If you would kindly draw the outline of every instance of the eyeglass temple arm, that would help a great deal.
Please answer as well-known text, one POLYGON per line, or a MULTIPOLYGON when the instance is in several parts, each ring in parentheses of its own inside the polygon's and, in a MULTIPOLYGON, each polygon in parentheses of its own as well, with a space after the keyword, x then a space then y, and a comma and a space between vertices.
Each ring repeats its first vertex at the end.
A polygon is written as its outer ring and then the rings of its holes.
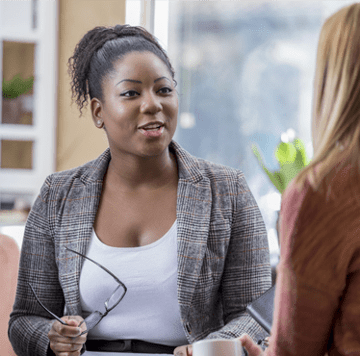
MULTIPOLYGON (((79 252, 65 246, 66 249, 83 257, 89 260, 104 270, 114 278, 124 289, 124 293, 122 297, 116 305, 122 300, 126 293, 127 289, 127 287, 110 271, 109 270, 92 259, 80 253, 79 252)), ((53 313, 48 309, 45 306, 38 298, 32 285, 28 282, 29 285, 36 299, 40 306, 63 325, 68 325, 68 324, 53 313)), ((84 323, 84 319, 80 324, 79 326, 84 323)), ((81 335, 85 333, 86 331, 81 334, 81 335)))
MULTIPOLYGON (((105 271, 109 274, 114 278, 116 282, 124 288, 124 294, 116 304, 115 306, 118 305, 125 295, 127 291, 127 287, 109 270, 105 267, 100 264, 87 256, 81 253, 66 246, 65 247, 66 249, 74 253, 79 255, 84 258, 89 260, 105 271)), ((105 302, 106 308, 106 314, 108 313, 107 306, 110 298, 105 302)), ((79 328, 85 321, 86 323, 86 319, 84 319, 79 325, 79 328)), ((80 334, 80 336, 88 332, 88 330, 87 330, 80 334)), ((117 290, 120 286, 119 286, 115 289, 117 290)))
POLYGON ((62 324, 64 325, 68 325, 68 324, 53 313, 48 309, 45 306, 38 298, 32 285, 28 282, 29 285, 37 301, 44 310, 46 311, 57 320, 62 324))
POLYGON ((110 271, 105 267, 100 264, 92 259, 86 256, 81 253, 70 248, 65 246, 66 249, 83 257, 89 260, 95 264, 99 267, 106 271, 108 273, 124 288, 124 289, 126 293, 127 289, 125 285, 110 271))

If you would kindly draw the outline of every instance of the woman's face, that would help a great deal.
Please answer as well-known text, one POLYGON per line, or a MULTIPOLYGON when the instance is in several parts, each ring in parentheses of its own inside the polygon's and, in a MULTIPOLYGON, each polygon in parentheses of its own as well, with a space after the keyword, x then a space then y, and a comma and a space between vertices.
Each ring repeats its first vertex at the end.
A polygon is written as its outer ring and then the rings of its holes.
POLYGON ((171 74, 165 63, 161 59, 151 52, 130 52, 114 63, 114 71, 105 78, 102 84, 103 100, 92 99, 91 104, 92 114, 96 125, 100 119, 104 124, 112 154, 122 154, 146 157, 157 156, 164 152, 172 139, 177 125, 178 105, 178 100, 171 74))

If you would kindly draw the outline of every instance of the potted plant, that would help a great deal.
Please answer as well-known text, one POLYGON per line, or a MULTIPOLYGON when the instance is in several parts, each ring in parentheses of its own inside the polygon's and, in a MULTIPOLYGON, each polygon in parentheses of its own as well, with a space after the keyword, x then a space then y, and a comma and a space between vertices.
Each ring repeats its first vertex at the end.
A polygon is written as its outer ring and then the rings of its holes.
MULTIPOLYGON (((302 140, 298 138, 295 138, 295 132, 290 128, 286 133, 282 135, 282 141, 275 147, 275 157, 279 165, 279 169, 275 171, 271 171, 266 167, 257 144, 252 144, 252 150, 262 168, 280 194, 282 194, 290 182, 304 167, 308 165, 310 161, 306 152, 305 146, 302 140)), ((278 255, 277 258, 271 262, 272 268, 272 283, 274 284, 276 280, 276 265, 278 262, 278 255)), ((278 244, 280 244, 279 237, 279 211, 277 211, 276 228, 278 244)))
POLYGON ((32 95, 25 95, 33 90, 34 77, 32 76, 24 80, 19 74, 14 76, 11 80, 7 81, 3 80, 2 85, 2 95, 3 99, 2 108, 2 123, 11 124, 32 124, 32 95))
POLYGON ((5 100, 8 99, 14 99, 25 93, 29 92, 33 87, 34 77, 32 76, 26 79, 24 79, 18 74, 8 81, 3 80, 2 85, 2 95, 5 100))
POLYGON ((275 171, 270 171, 265 165, 259 149, 256 144, 252 144, 252 150, 262 168, 280 194, 282 194, 285 189, 290 182, 304 167, 308 165, 310 161, 306 152, 305 146, 302 140, 298 138, 294 138, 288 142, 280 142, 275 149, 275 157, 279 165, 279 169, 275 171))

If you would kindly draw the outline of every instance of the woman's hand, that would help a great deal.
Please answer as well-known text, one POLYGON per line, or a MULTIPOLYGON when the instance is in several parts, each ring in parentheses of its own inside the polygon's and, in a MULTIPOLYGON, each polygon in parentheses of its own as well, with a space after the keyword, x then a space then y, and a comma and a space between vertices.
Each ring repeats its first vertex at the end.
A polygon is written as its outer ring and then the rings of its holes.
POLYGON ((65 316, 60 319, 65 321, 68 325, 64 325, 57 321, 54 322, 50 331, 48 335, 50 342, 50 349, 54 352, 56 356, 79 356, 84 343, 85 343, 87 338, 87 334, 79 336, 82 332, 86 330, 86 326, 83 322, 79 328, 79 324, 85 319, 79 316, 65 316))
POLYGON ((189 345, 180 346, 176 348, 175 347, 174 354, 176 356, 192 356, 193 352, 192 351, 192 345, 191 344, 189 345))
POLYGON ((247 351, 249 356, 263 356, 263 351, 252 339, 249 335, 245 334, 238 339, 241 341, 242 345, 246 350, 247 351))

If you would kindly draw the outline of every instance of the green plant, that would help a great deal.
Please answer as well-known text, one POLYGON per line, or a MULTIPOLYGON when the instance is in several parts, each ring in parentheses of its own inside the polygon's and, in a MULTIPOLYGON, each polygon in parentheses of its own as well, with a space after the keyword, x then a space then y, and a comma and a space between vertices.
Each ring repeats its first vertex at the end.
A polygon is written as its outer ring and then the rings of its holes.
POLYGON ((34 77, 32 76, 26 79, 24 79, 18 74, 8 81, 3 80, 2 85, 2 94, 3 98, 8 99, 13 99, 17 97, 30 91, 33 87, 34 77))
POLYGON ((310 161, 306 153, 305 145, 301 139, 296 139, 292 142, 280 142, 275 149, 275 157, 279 164, 280 168, 279 170, 272 172, 268 169, 267 169, 265 165, 259 149, 256 144, 252 144, 252 150, 259 162, 261 166, 271 181, 280 193, 284 193, 283 192, 289 183, 304 167, 308 165, 310 161))

